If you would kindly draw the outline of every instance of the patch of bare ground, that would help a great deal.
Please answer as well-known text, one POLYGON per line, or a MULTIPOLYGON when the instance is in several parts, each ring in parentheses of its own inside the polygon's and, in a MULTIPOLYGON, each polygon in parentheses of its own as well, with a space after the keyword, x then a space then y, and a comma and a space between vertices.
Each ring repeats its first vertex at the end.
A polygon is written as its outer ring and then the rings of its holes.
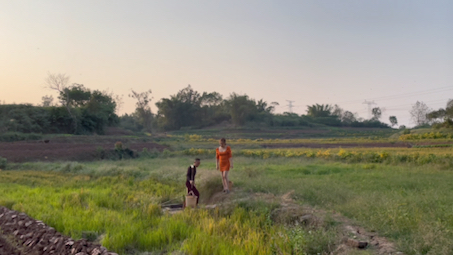
POLYGON ((394 244, 377 233, 368 231, 351 220, 335 212, 332 213, 305 205, 299 205, 292 197, 293 191, 287 193, 279 197, 269 193, 256 193, 247 195, 239 199, 233 194, 239 190, 234 190, 229 195, 222 192, 214 193, 207 201, 205 208, 212 208, 219 207, 235 203, 244 200, 265 201, 269 203, 279 204, 278 208, 274 210, 271 214, 273 221, 277 223, 294 226, 301 225, 307 227, 314 228, 321 227, 323 223, 328 217, 339 225, 340 237, 335 249, 329 254, 336 255, 345 255, 353 253, 354 250, 366 249, 376 255, 404 255, 404 253, 397 250, 394 244))
POLYGON ((0 207, 0 254, 17 255, 45 255, 49 254, 70 255, 117 255, 116 253, 110 252, 99 244, 92 243, 84 239, 74 240, 59 233, 54 229, 41 222, 31 218, 25 214, 14 211, 4 207, 0 207))
POLYGON ((0 142, 0 156, 6 158, 10 162, 45 161, 43 162, 60 161, 85 161, 98 160, 100 159, 99 152, 100 148, 105 151, 114 150, 114 146, 115 142, 120 141, 124 144, 122 147, 137 151, 142 151, 144 147, 150 151, 155 150, 162 151, 167 147, 151 142, 129 141, 116 138, 98 140, 97 142, 96 137, 91 137, 92 141, 83 139, 77 141, 73 141, 62 139, 56 139, 45 142, 34 141, 30 142, 0 142))

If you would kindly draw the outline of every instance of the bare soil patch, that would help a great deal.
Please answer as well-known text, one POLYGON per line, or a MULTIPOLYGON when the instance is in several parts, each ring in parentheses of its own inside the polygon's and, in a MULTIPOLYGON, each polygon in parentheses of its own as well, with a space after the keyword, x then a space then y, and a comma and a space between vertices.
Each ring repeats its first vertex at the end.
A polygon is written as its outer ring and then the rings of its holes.
POLYGON ((57 139, 49 140, 47 143, 43 141, 11 142, 0 142, 0 156, 6 158, 10 162, 15 162, 42 161, 46 162, 57 161, 85 161, 98 160, 100 159, 99 150, 113 150, 115 142, 122 141, 123 145, 123 148, 128 148, 132 150, 141 151, 146 148, 150 151, 155 150, 162 151, 167 147, 151 142, 130 141, 116 138, 103 139, 99 139, 95 137, 91 137, 91 142, 89 137, 83 137, 80 139, 75 140, 63 139, 57 139))

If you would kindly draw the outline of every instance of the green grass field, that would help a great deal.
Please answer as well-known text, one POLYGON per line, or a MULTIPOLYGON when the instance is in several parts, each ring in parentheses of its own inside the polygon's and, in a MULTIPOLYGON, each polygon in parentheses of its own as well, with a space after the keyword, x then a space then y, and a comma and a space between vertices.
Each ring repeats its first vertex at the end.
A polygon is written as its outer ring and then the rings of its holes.
MULTIPOLYGON (((274 220, 273 215, 282 206, 277 202, 255 194, 269 194, 276 198, 291 191, 295 203, 312 207, 330 213, 339 213, 369 231, 374 231, 395 243, 398 250, 408 254, 450 254, 453 249, 453 180, 451 147, 318 149, 270 149, 254 148, 253 144, 236 150, 233 143, 235 166, 230 175, 235 191, 229 195, 232 202, 218 208, 189 210, 173 215, 162 212, 160 204, 168 200, 181 201, 184 194, 185 171, 195 156, 203 158, 197 179, 202 201, 206 202, 208 197, 221 189, 220 175, 215 171, 215 160, 205 141, 183 141, 180 147, 172 145, 171 150, 154 157, 117 161, 8 164, 7 170, 0 171, 0 205, 26 213, 35 218, 42 220, 59 231, 74 238, 84 238, 99 242, 109 249, 124 254, 330 254, 340 242, 342 235, 334 220, 326 220, 316 226, 305 226, 274 220)), ((353 254, 375 254, 372 248, 353 254)))

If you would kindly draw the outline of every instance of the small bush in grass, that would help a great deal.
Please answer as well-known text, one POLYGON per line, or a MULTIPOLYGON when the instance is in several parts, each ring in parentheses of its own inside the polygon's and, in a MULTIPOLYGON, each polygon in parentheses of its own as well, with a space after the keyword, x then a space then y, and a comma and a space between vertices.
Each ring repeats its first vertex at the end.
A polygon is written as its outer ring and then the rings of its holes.
POLYGON ((143 148, 143 149, 139 156, 141 157, 150 158, 157 158, 159 155, 159 151, 155 148, 153 148, 150 152, 147 148, 143 148))
POLYGON ((99 236, 99 234, 97 232, 93 231, 82 231, 82 238, 84 238, 89 241, 92 242, 94 242, 99 236))
POLYGON ((96 149, 96 153, 97 155, 100 159, 104 159, 106 157, 106 153, 104 148, 102 146, 98 146, 96 149))
POLYGON ((7 164, 7 160, 6 158, 0 157, 0 169, 5 169, 7 164))
POLYGON ((12 210, 13 207, 16 202, 13 200, 0 200, 0 206, 3 206, 11 210, 12 210))
POLYGON ((115 145, 115 150, 119 151, 123 150, 123 146, 122 142, 116 142, 115 145))
POLYGON ((170 157, 171 155, 171 151, 167 149, 164 149, 162 155, 164 158, 170 157))

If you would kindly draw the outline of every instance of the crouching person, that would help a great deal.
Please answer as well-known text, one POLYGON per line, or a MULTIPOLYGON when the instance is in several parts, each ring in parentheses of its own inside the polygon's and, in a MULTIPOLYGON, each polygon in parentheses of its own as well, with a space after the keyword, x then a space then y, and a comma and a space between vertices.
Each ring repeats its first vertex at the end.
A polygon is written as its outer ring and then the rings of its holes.
POLYGON ((195 183, 196 169, 200 164, 200 159, 198 158, 196 158, 193 164, 194 165, 189 166, 188 170, 187 171, 187 179, 186 183, 187 191, 188 194, 192 192, 193 192, 194 195, 197 196, 197 206, 198 204, 199 199, 200 195, 199 192, 196 188, 195 183))

